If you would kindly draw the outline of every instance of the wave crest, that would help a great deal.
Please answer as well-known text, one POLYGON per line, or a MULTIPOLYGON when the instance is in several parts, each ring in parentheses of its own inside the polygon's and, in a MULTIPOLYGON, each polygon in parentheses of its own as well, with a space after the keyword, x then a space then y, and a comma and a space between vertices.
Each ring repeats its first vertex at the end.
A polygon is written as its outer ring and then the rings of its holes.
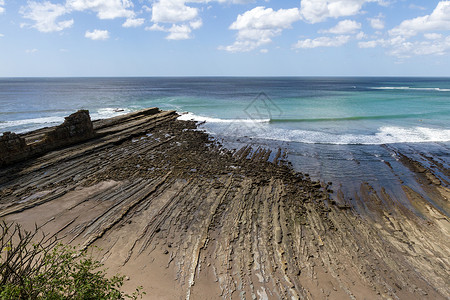
POLYGON ((446 92, 450 92, 450 89, 441 88, 437 87, 425 88, 407 87, 371 87, 371 89, 380 90, 404 90, 423 91, 431 91, 446 92))
POLYGON ((192 113, 185 113, 178 117, 178 120, 193 121, 212 123, 269 123, 271 119, 225 119, 209 117, 199 116, 192 113))
POLYGON ((313 144, 360 145, 388 144, 403 143, 445 142, 450 142, 450 130, 422 127, 416 127, 408 128, 404 127, 388 126, 380 127, 374 134, 367 134, 333 133, 321 131, 292 129, 271 128, 268 126, 244 126, 237 124, 234 126, 220 126, 210 127, 206 126, 207 131, 214 135, 222 137, 230 136, 237 137, 246 137, 287 142, 297 142, 313 144))

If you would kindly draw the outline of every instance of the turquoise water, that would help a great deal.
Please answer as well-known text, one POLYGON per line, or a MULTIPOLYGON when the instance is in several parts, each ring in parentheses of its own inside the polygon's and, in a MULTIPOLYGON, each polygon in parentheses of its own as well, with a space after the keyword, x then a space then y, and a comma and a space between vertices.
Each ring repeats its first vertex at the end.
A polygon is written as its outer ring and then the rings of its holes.
MULTIPOLYGON (((348 196, 358 193, 361 182, 367 182, 376 188, 384 187, 393 197, 407 205, 400 184, 407 184, 421 194, 421 187, 416 183, 414 175, 399 162, 397 153, 400 152, 432 168, 428 156, 448 170, 450 162, 450 78, 205 78, 0 78, 0 131, 24 132, 61 123, 67 115, 79 109, 88 109, 93 119, 105 118, 148 107, 175 110, 183 114, 181 118, 207 122, 199 127, 210 133, 230 148, 237 148, 245 144, 285 150, 295 169, 325 181, 331 181, 348 196)), ((446 174, 442 174, 434 168, 444 184, 450 180, 446 174)))
POLYGON ((209 133, 225 136, 246 136, 275 140, 309 143, 336 144, 369 144, 435 142, 450 142, 450 79, 446 78, 61 78, 21 79, 7 78, 0 80, 0 131, 24 132, 45 126, 55 125, 63 121, 63 117, 79 109, 89 109, 93 119, 103 118, 147 107, 155 106, 190 113, 182 118, 208 121, 204 127, 209 133))

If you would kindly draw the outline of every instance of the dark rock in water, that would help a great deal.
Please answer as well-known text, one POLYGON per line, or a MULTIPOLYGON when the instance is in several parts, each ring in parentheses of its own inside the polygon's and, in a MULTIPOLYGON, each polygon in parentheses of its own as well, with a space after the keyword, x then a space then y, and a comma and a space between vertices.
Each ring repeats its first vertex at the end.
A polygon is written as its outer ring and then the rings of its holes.
POLYGON ((4 132, 2 136, 1 138, 0 136, 0 150, 2 153, 7 152, 23 151, 27 146, 24 138, 22 138, 18 135, 14 133, 8 132, 4 132))
POLYGON ((22 154, 29 152, 29 146, 26 145, 25 139, 14 133, 9 132, 5 132, 0 138, 0 166, 5 165, 17 159, 21 159, 25 156, 22 154))
POLYGON ((93 125, 90 118, 89 111, 85 110, 80 110, 75 113, 71 114, 70 116, 66 117, 64 123, 58 126, 52 131, 48 132, 45 137, 43 143, 46 144, 52 144, 56 146, 62 146, 86 140, 94 137, 94 132, 93 125))
POLYGON ((71 145, 85 141, 94 137, 95 134, 92 122, 90 118, 89 111, 85 110, 79 110, 79 111, 65 118, 64 123, 56 127, 52 130, 46 133, 42 140, 35 143, 27 144, 24 138, 14 133, 9 132, 5 132, 0 139, 0 167, 8 165, 44 154, 55 149, 71 145))

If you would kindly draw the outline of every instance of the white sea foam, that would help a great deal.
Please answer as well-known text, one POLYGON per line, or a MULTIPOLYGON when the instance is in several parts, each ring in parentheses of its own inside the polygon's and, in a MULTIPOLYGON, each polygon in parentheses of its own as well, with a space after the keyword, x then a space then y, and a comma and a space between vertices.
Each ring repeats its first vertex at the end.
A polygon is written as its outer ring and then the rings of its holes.
POLYGON ((97 112, 92 111, 90 112, 91 118, 92 120, 103 119, 109 118, 128 113, 130 113, 132 110, 128 108, 102 108, 95 111, 97 112))
MULTIPOLYGON (((17 133, 22 133, 34 130, 48 126, 54 126, 63 123, 65 118, 67 115, 63 116, 56 116, 36 118, 25 119, 6 121, 0 121, 0 132, 7 131, 13 131, 17 133)), ((92 120, 103 119, 112 117, 131 112, 131 109, 125 108, 103 108, 96 111, 90 111, 91 118, 92 120)))
POLYGON ((16 120, 1 122, 0 125, 0 130, 3 129, 11 127, 16 127, 23 126, 41 124, 42 126, 40 127, 44 127, 47 124, 51 124, 60 123, 64 121, 64 117, 60 117, 54 116, 56 117, 48 117, 36 118, 28 119, 16 120))
POLYGON ((207 129, 210 133, 222 136, 244 137, 291 142, 298 142, 314 144, 378 144, 401 143, 439 142, 450 142, 450 130, 421 127, 406 128, 402 127, 390 126, 381 127, 373 134, 356 134, 344 133, 340 134, 321 131, 305 130, 292 130, 276 128, 271 128, 268 126, 239 126, 237 123, 236 126, 221 127, 223 128, 216 127, 211 130, 207 129))
POLYGON ((406 90, 425 91, 433 91, 446 92, 450 92, 450 89, 445 89, 436 87, 426 88, 405 87, 404 87, 373 87, 370 89, 385 90, 406 90))
POLYGON ((269 123, 271 119, 244 119, 246 118, 238 119, 225 119, 199 116, 192 113, 185 113, 178 117, 179 120, 189 120, 201 122, 214 123, 269 123))

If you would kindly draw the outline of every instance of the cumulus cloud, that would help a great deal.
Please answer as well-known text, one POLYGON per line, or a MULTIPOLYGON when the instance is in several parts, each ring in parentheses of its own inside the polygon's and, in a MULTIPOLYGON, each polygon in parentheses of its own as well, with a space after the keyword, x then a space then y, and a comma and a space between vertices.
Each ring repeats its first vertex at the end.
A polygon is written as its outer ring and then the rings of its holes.
MULTIPOLYGON (((170 33, 165 38, 169 40, 177 40, 190 39, 192 30, 200 28, 202 25, 202 20, 198 17, 199 13, 198 8, 191 7, 185 4, 189 2, 185 0, 159 0, 153 4, 151 11, 152 13, 151 21, 155 23, 150 27, 145 28, 148 30, 161 31, 170 33), (158 23, 171 24, 171 26, 167 27, 158 23)), ((190 2, 208 2, 208 0, 203 1, 199 0, 198 1, 188 1, 190 2)))
POLYGON ((153 4, 152 11, 152 18, 151 20, 155 23, 175 23, 188 21, 194 19, 198 16, 198 10, 199 9, 187 6, 185 0, 160 0, 153 4))
POLYGON ((351 20, 344 20, 342 21, 341 21, 335 26, 327 30, 320 31, 320 32, 325 33, 342 34, 346 34, 353 33, 361 28, 361 23, 351 20))
POLYGON ((174 24, 170 27, 165 27, 158 24, 154 24, 150 27, 146 27, 145 29, 151 31, 158 31, 167 32, 168 34, 166 37, 167 40, 183 40, 190 39, 191 37, 192 28, 197 29, 197 26, 201 26, 200 22, 198 25, 194 24, 194 26, 185 24, 179 25, 174 24))
POLYGON ((85 36, 87 38, 94 40, 107 40, 109 37, 109 32, 106 30, 100 30, 96 29, 92 31, 86 31, 85 36))
POLYGON ((0 0, 0 14, 2 14, 5 10, 3 6, 5 5, 5 1, 4 0, 0 0))
MULTIPOLYGON (((28 1, 27 5, 21 7, 20 11, 24 18, 34 21, 33 25, 25 24, 21 26, 30 26, 42 32, 48 32, 61 31, 72 26, 74 22, 73 19, 61 21, 56 20, 62 16, 77 11, 91 11, 96 12, 99 19, 104 19, 127 18, 126 22, 122 25, 125 27, 136 27, 143 24, 144 19, 138 18, 133 10, 133 2, 130 0, 67 0, 65 4, 55 4, 48 1, 41 2, 33 1, 28 1)), ((0 5, 4 3, 4 0, 0 0, 0 5)))
POLYGON ((446 31, 450 30, 450 1, 440 1, 431 14, 410 19, 404 21, 399 25, 388 31, 389 36, 386 38, 381 38, 368 41, 363 41, 358 43, 359 48, 371 48, 380 47, 385 48, 388 54, 403 59, 421 55, 444 55, 450 53, 450 36, 445 36, 438 31, 446 31))
POLYGON ((202 20, 200 19, 193 21, 189 23, 190 27, 193 29, 199 29, 203 24, 202 20))
POLYGON ((388 54, 402 59, 420 55, 442 55, 450 53, 450 36, 446 36, 435 31, 446 31, 450 30, 450 1, 440 1, 431 14, 410 19, 404 21, 399 25, 390 30, 388 38, 382 38, 358 43, 359 48, 371 48, 380 47, 385 48, 388 54), (423 33, 423 36, 418 34, 423 33))
POLYGON ((272 8, 256 7, 237 17, 236 21, 232 23, 229 29, 238 31, 236 40, 232 45, 219 47, 219 49, 231 52, 244 52, 253 50, 262 45, 270 43, 274 37, 280 34, 285 29, 291 28, 292 23, 300 20, 299 8, 273 10, 272 8))
POLYGON ((386 5, 386 2, 379 0, 302 0, 300 12, 303 19, 310 23, 316 23, 321 22, 329 18, 333 18, 346 17, 354 15, 359 13, 365 3, 372 2, 376 2, 380 5, 386 5))
MULTIPOLYGON (((373 48, 380 46, 387 49, 387 53, 392 56, 400 58, 409 58, 414 56, 423 55, 444 55, 450 52, 450 36, 445 37, 441 37, 437 39, 419 40, 411 41, 403 37, 397 36, 397 37, 386 39, 382 39, 374 40, 363 42, 358 43, 359 48, 373 48)), ((429 36, 432 37, 438 37, 436 36, 429 36)))
POLYGON ((426 33, 425 32, 424 37, 427 39, 431 40, 442 39, 442 34, 434 33, 426 33))
POLYGON ((384 21, 380 18, 371 18, 367 19, 369 20, 371 27, 375 29, 380 30, 384 29, 385 25, 384 26, 384 21))
POLYGON ((301 48, 306 49, 310 49, 320 47, 339 47, 349 42, 351 37, 348 35, 337 35, 339 36, 329 37, 319 37, 315 39, 311 39, 299 40, 294 46, 294 48, 300 49, 301 48))
POLYGON ((39 2, 30 1, 26 7, 21 7, 20 12, 23 16, 23 17, 31 20, 35 22, 33 25, 23 24, 20 26, 29 26, 35 28, 41 32, 50 32, 61 31, 72 26, 74 22, 73 19, 60 21, 57 21, 58 18, 68 13, 69 12, 64 5, 58 4, 54 4, 47 1, 39 3, 39 2))
POLYGON ((363 31, 360 31, 359 33, 355 35, 355 37, 358 41, 359 40, 367 38, 367 36, 363 31))
POLYGON ((443 55, 447 54, 450 50, 450 36, 437 40, 432 41, 428 40, 424 41, 403 41, 399 43, 396 43, 391 40, 388 41, 392 46, 388 52, 388 54, 401 58, 409 58, 413 56, 424 55, 443 55))
POLYGON ((99 19, 105 19, 126 18, 130 18, 134 17, 135 13, 130 9, 133 5, 132 1, 128 0, 67 0, 66 5, 69 9, 77 11, 83 11, 88 10, 96 12, 99 19))
POLYGON ((173 24, 172 27, 167 30, 169 33, 169 34, 166 38, 166 39, 171 40, 183 40, 188 39, 190 38, 191 28, 187 25, 177 25, 173 24))
POLYGON ((411 37, 416 35, 421 32, 429 31, 450 30, 450 1, 440 1, 434 10, 431 14, 416 18, 403 21, 400 25, 396 27, 389 31, 390 34, 394 36, 402 36, 411 37))
POLYGON ((376 40, 373 40, 369 41, 359 42, 358 45, 359 48, 373 48, 377 47, 378 43, 376 40))
POLYGON ((129 18, 121 25, 126 28, 134 27, 138 27, 144 24, 145 19, 141 18, 129 18))

